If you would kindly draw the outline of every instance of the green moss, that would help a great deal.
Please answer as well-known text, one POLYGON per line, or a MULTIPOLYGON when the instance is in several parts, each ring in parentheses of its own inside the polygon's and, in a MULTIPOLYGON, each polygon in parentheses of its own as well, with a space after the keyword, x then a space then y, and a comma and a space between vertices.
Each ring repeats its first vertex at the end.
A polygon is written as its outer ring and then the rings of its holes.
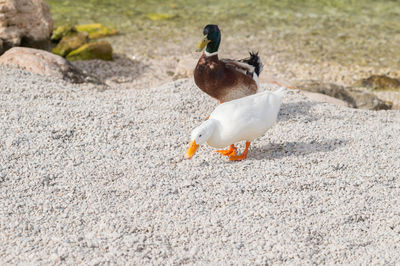
POLYGON ((176 17, 176 15, 161 13, 149 13, 145 15, 150 19, 154 21, 164 20, 171 19, 175 17, 176 17))
POLYGON ((76 49, 77 49, 83 45, 88 42, 88 34, 85 32, 76 32, 78 33, 68 35, 63 37, 59 43, 52 50, 53 53, 64 57, 72 51, 76 49))
POLYGON ((110 44, 108 42, 104 41, 101 41, 97 42, 90 42, 71 52, 65 58, 71 61, 84 60, 86 60, 99 59, 108 61, 113 59, 112 56, 112 48, 110 44))
POLYGON ((55 30, 54 29, 51 38, 52 41, 59 41, 64 37, 68 35, 70 35, 76 33, 77 31, 75 27, 68 25, 58 26, 55 30))
POLYGON ((95 23, 93 24, 89 24, 79 25, 75 26, 78 32, 87 32, 90 39, 95 39, 113 35, 115 35, 119 32, 115 29, 107 28, 107 27, 99 23, 95 23))

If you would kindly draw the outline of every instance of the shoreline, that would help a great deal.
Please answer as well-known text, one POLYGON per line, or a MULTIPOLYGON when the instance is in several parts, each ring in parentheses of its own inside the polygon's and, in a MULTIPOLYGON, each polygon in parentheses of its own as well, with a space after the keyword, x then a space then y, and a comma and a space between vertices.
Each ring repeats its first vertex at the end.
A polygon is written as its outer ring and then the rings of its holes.
MULTIPOLYGON (((260 37, 256 45, 245 41, 236 42, 237 36, 223 36, 218 57, 237 59, 248 57, 248 52, 253 51, 259 51, 260 56, 264 65, 264 69, 261 75, 260 79, 265 81, 277 79, 289 84, 304 80, 317 80, 324 83, 332 83, 345 86, 350 86, 360 79, 368 77, 372 75, 386 75, 395 78, 400 78, 400 69, 395 66, 387 67, 376 65, 343 64, 333 60, 310 58, 306 60, 295 53, 291 53, 291 48, 286 50, 280 45, 265 42, 265 46, 258 42, 266 41, 264 37, 260 37), (247 47, 245 50, 238 47, 247 47)), ((179 62, 191 60, 194 62, 193 69, 201 53, 195 52, 199 34, 194 34, 190 37, 186 36, 184 44, 173 40, 162 44, 156 45, 151 41, 138 42, 133 35, 125 34, 127 35, 108 37, 104 38, 113 44, 114 51, 117 56, 127 58, 145 65, 148 82, 151 86, 160 85, 174 80, 174 75, 179 62), (158 47, 150 53, 143 50, 140 46, 149 47, 151 46, 158 47)), ((252 39, 258 39, 254 35, 252 39)), ((187 78, 191 76, 183 76, 187 78)))
MULTIPOLYGON (((110 87, 129 88, 148 88, 162 85, 180 78, 186 78, 193 79, 193 70, 201 54, 193 51, 197 40, 192 38, 186 42, 186 46, 190 46, 191 53, 179 54, 179 49, 176 44, 169 43, 157 50, 151 57, 140 54, 134 43, 130 42, 128 36, 115 36, 104 38, 115 45, 114 61, 108 61, 94 60, 73 62, 73 64, 105 81, 110 87)), ((306 63, 293 60, 288 60, 286 55, 275 54, 270 51, 266 53, 260 55, 264 65, 264 69, 260 77, 260 83, 279 83, 286 86, 295 86, 305 80, 315 80, 322 83, 331 83, 342 86, 350 87, 360 80, 375 75, 385 75, 394 78, 400 78, 400 70, 396 71, 386 68, 354 65, 344 66, 336 62, 321 62, 317 64, 306 63)), ((248 57, 248 51, 239 50, 234 46, 225 47, 221 45, 219 58, 232 58, 236 59, 248 57)), ((400 92, 373 92, 366 90, 384 101, 393 103, 394 110, 400 108, 400 92)), ((322 94, 316 98, 322 101, 328 100, 333 103, 338 101, 327 98, 322 94)))

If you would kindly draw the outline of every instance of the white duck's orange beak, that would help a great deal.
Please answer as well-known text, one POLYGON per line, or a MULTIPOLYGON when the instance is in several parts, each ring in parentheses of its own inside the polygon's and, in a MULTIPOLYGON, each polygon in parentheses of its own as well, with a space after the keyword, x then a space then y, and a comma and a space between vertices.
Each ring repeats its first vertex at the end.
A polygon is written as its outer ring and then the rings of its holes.
POLYGON ((190 145, 186 153, 185 154, 185 158, 187 159, 191 159, 191 158, 194 154, 198 148, 200 146, 196 144, 195 140, 194 139, 190 144, 190 145))

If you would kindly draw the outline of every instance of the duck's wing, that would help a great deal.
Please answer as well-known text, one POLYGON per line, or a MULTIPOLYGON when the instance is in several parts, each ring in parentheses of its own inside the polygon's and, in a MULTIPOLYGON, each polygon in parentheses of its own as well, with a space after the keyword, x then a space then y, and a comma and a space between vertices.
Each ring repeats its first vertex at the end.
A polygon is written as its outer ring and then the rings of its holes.
POLYGON ((239 60, 227 59, 222 59, 219 61, 222 61, 225 65, 226 67, 231 68, 238 72, 242 73, 251 77, 252 79, 255 67, 239 60))
POLYGON ((257 100, 256 94, 251 95, 237 99, 227 102, 225 102, 217 106, 214 110, 210 115, 210 118, 221 119, 221 120, 228 119, 233 121, 250 113, 253 113, 255 108, 257 108, 255 104, 256 104, 257 100))
POLYGON ((224 62, 226 66, 234 69, 237 71, 247 75, 251 77, 252 79, 254 76, 254 72, 258 77, 263 69, 263 65, 260 58, 257 53, 250 53, 250 57, 243 59, 238 60, 228 59, 221 59, 220 61, 224 62))
POLYGON ((264 112, 262 107, 255 94, 250 96, 245 97, 218 105, 216 109, 211 114, 209 119, 213 119, 217 121, 218 127, 218 136, 222 139, 230 139, 232 143, 242 140, 252 141, 255 138, 259 136, 265 131, 268 113, 264 112))

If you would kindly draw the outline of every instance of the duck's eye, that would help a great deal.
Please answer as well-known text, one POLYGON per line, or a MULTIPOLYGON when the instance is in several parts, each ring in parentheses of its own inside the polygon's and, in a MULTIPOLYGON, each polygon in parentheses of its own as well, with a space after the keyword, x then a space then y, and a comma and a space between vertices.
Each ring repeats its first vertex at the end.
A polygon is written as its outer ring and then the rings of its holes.
POLYGON ((202 137, 201 133, 199 136, 200 137, 202 137))

